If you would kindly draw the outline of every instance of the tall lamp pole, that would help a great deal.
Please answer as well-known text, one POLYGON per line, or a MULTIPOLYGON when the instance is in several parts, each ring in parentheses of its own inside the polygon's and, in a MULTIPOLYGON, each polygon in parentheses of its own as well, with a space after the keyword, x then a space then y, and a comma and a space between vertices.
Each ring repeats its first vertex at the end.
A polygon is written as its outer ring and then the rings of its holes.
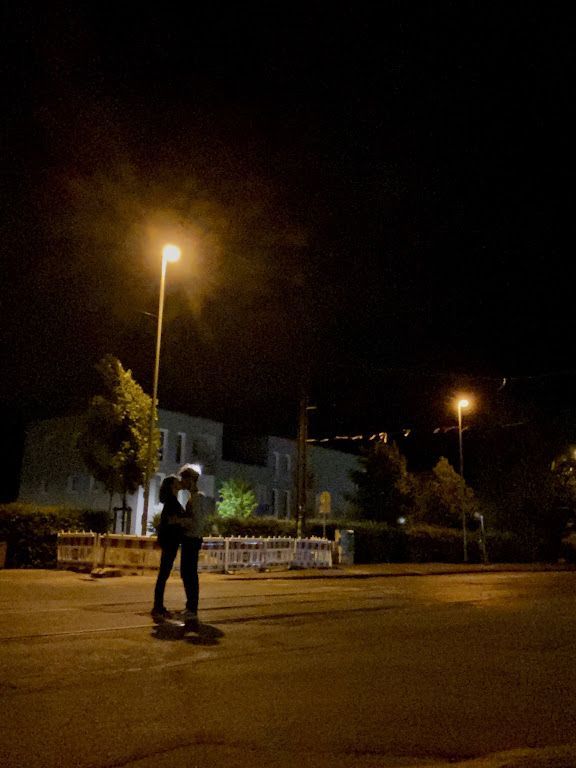
POLYGON ((153 458, 153 443, 155 423, 155 412, 157 400, 161 342, 163 315, 166 272, 167 263, 179 261, 181 251, 176 245, 166 244, 162 252, 162 263, 157 326, 155 358, 153 382, 153 392, 150 411, 149 423, 148 446, 145 475, 143 508, 141 534, 146 537, 147 531, 149 503, 153 458))
MULTIPOLYGON (((459 450, 459 465, 461 478, 464 479, 463 452, 462 416, 462 409, 467 408, 470 404, 467 399, 459 399, 457 403, 458 417, 459 450)), ((462 521, 463 543, 463 561, 468 562, 467 539, 467 535, 465 509, 464 504, 462 506, 462 521)))
POLYGON ((308 421, 307 416, 308 404, 308 399, 306 393, 302 391, 299 403, 299 408, 297 454, 298 458, 297 471, 297 537, 303 537, 305 528, 306 502, 307 445, 307 439, 308 421))

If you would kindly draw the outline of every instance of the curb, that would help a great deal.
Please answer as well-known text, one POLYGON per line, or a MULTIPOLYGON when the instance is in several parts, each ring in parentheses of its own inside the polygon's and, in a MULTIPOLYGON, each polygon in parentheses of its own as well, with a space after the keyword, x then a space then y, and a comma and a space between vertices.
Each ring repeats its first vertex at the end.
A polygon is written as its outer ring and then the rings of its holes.
POLYGON ((499 565, 484 565, 449 568, 439 566, 435 568, 431 566, 427 568, 391 571, 387 570, 341 570, 337 568, 302 571, 285 571, 253 572, 241 571, 219 575, 229 580, 269 580, 276 579, 299 580, 326 579, 353 579, 362 580, 378 578, 417 577, 476 574, 511 573, 576 572, 576 564, 517 564, 503 564, 499 565))

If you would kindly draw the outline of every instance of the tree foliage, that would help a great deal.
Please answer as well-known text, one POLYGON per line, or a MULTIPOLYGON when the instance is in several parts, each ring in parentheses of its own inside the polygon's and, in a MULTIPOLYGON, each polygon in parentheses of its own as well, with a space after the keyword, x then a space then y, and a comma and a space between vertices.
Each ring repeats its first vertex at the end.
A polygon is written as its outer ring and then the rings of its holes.
POLYGON ((456 471, 445 457, 441 457, 433 469, 431 473, 424 473, 417 477, 418 494, 416 500, 415 517, 423 522, 449 528, 459 528, 462 524, 462 518, 463 512, 467 521, 472 521, 475 512, 479 512, 479 503, 476 498, 473 491, 456 471))
MULTIPOLYGON (((97 369, 101 377, 102 393, 92 398, 78 440, 78 448, 87 467, 96 480, 101 481, 110 494, 118 493, 123 494, 134 493, 144 481, 148 454, 149 426, 151 399, 133 378, 131 372, 124 369, 120 361, 109 354, 98 363, 97 369)), ((152 453, 154 460, 153 470, 155 472, 159 445, 159 431, 154 430, 152 453)))
POLYGON ((350 498, 361 518, 395 524, 399 518, 412 511, 414 496, 413 478, 408 472, 405 458, 395 443, 390 444, 381 442, 375 444, 360 460, 361 468, 352 472, 351 476, 357 488, 355 495, 350 498))
POLYGON ((472 490, 453 468, 446 458, 442 457, 431 472, 415 474, 408 471, 406 460, 396 444, 376 443, 360 460, 361 468, 351 474, 357 489, 352 501, 360 518, 395 525, 403 518, 409 523, 426 523, 449 528, 462 526, 462 511, 470 522, 480 506, 472 490))
POLYGON ((216 505, 217 513, 220 517, 231 518, 231 517, 242 518, 250 517, 254 512, 257 506, 257 502, 255 494, 250 484, 241 479, 232 478, 223 482, 219 492, 220 498, 216 505))

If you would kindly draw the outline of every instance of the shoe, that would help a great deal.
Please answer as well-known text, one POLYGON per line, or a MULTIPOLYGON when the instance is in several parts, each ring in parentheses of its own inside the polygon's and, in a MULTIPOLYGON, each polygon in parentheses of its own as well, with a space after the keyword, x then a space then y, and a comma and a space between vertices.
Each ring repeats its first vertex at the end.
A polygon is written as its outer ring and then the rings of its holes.
POLYGON ((152 608, 151 615, 154 620, 163 620, 170 619, 174 616, 170 611, 163 607, 161 608, 152 608))
POLYGON ((180 615, 181 619, 186 622, 191 622, 198 621, 198 614, 186 608, 180 615))

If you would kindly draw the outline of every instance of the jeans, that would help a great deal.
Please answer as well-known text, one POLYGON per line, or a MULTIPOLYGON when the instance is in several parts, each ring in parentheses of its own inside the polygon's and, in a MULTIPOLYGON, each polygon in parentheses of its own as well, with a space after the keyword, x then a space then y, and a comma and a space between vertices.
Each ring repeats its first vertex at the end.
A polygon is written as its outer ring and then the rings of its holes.
POLYGON ((183 537, 181 545, 181 574, 186 594, 186 609, 194 613, 198 612, 199 592, 198 563, 199 554, 202 544, 202 538, 189 538, 183 537))
POLYGON ((154 610, 162 610, 164 607, 164 598, 165 586, 171 572, 178 550, 179 544, 179 540, 174 540, 166 543, 162 548, 161 560, 154 593, 154 610))
POLYGON ((180 544, 181 544, 181 562, 180 571, 186 595, 186 609, 197 614, 198 609, 199 595, 198 562, 199 554, 202 544, 202 538, 183 538, 180 543, 178 540, 167 542, 162 548, 161 560, 154 593, 154 610, 160 610, 164 608, 164 598, 165 586, 171 572, 180 544))

